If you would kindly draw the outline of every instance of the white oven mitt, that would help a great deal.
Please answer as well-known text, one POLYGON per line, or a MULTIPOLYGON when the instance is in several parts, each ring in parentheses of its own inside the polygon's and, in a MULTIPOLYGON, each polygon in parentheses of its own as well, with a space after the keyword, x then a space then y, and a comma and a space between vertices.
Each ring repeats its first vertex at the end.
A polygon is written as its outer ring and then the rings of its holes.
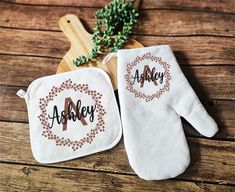
POLYGON ((58 74, 40 78, 32 82, 28 88, 27 93, 22 90, 17 91, 18 96, 25 98, 27 104, 30 130, 30 136, 32 152, 36 160, 41 163, 51 163, 58 162, 80 157, 109 149, 113 147, 117 144, 121 137, 122 132, 118 108, 116 102, 111 83, 107 74, 100 69, 94 68, 85 68, 66 73, 58 74))
MULTIPOLYGON (((184 117, 193 127, 203 135, 207 137, 212 137, 218 130, 216 123, 207 113, 182 72, 172 52, 170 46, 166 45, 143 48, 131 49, 125 49, 117 51, 118 63, 118 86, 121 111, 121 116, 123 127, 124 142, 130 164, 139 177, 148 180, 161 180, 175 177, 184 172, 190 162, 190 156, 187 143, 182 126, 180 116, 184 117)), ((105 62, 114 54, 110 54, 104 61, 105 62)))

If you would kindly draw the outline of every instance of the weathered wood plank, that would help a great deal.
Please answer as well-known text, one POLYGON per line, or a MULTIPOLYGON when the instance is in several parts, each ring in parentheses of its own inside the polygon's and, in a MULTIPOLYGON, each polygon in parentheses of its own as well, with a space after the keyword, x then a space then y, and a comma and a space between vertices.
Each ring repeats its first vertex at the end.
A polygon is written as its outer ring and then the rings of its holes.
MULTIPOLYGON (((234 152, 235 142, 225 141, 220 141, 198 138, 193 138, 187 137, 191 154, 191 163, 186 172, 178 177, 179 179, 183 179, 199 181, 203 181, 234 184, 235 170, 235 164, 234 160, 235 156, 234 152)), ((32 164, 38 164, 33 158, 30 147, 28 124, 18 123, 0 122, 1 138, 0 152, 1 152, 0 160, 6 162, 12 162, 32 164)), ((83 169, 104 171, 121 173, 134 174, 134 173, 129 164, 127 159, 123 141, 122 141, 111 150, 71 161, 54 164, 52 166, 64 167, 76 169, 83 169)))
POLYGON ((1 85, 16 86, 28 86, 31 82, 37 78, 44 76, 55 74, 58 66, 61 59, 50 58, 36 57, 22 56, 4 55, 0 55, 0 83, 1 85))
MULTIPOLYGON (((191 1, 187 1, 187 3, 186 4, 184 0, 157 0, 159 1, 153 0, 142 0, 141 5, 141 9, 173 9, 186 10, 207 11, 218 12, 231 13, 235 13, 234 5, 234 1, 232 0, 222 0, 224 1, 218 0, 205 0, 191 1)), ((87 1, 81 0, 69 0, 65 1, 49 0, 46 1, 42 0, 33 0, 35 1, 27 0, 5 0, 6 2, 13 3, 27 4, 38 5, 56 5, 63 6, 84 7, 102 7, 106 5, 111 1, 109 0, 104 0, 100 1, 92 0, 87 1)))
MULTIPOLYGON (((235 29, 234 25, 235 21, 235 15, 229 14, 198 12, 187 11, 171 10, 141 10, 139 22, 134 28, 133 33, 138 34, 177 36, 194 35, 205 35, 228 36, 232 37, 235 36, 235 29)), ((0 6, 1 15, 0 26, 19 28, 29 29, 52 30, 59 30, 58 23, 59 18, 69 13, 78 15, 84 23, 89 29, 93 28, 95 23, 94 14, 97 9, 66 7, 36 6, 28 6, 16 4, 9 5, 9 4, 2 2, 0 6)))
POLYGON ((235 100, 235 67, 233 66, 195 66, 191 67, 185 66, 181 66, 182 70, 190 83, 200 98, 204 98, 207 99, 208 97, 212 99, 228 99, 235 100))
MULTIPOLYGON (((235 187, 220 185, 208 184, 171 180, 160 182, 145 182, 134 176, 127 160, 122 141, 118 146, 109 151, 65 163, 53 164, 57 168, 37 166, 26 167, 22 165, 15 165, 6 163, 1 164, 0 188, 4 191, 34 191, 38 190, 49 191, 74 191, 78 189, 89 191, 167 191, 233 191, 235 187), (131 175, 124 175, 109 173, 102 173, 102 171, 122 173, 131 175), (90 171, 82 171, 77 169, 86 169, 90 171), (96 173, 92 170, 101 171, 96 173), (75 170, 62 169, 70 168, 75 170)), ((4 29, 0 29, 0 53, 5 53, 0 55, 0 84, 5 86, 0 86, 0 120, 13 121, 27 121, 26 107, 24 101, 19 99, 15 94, 17 88, 8 86, 27 86, 33 79, 46 75, 53 74, 61 57, 65 54, 69 47, 69 43, 65 36, 59 32, 32 31, 4 29), (16 54, 21 56, 5 55, 7 54, 16 54), (22 55, 36 55, 31 57, 22 55)), ((140 26, 135 27, 136 34, 162 35, 170 35, 174 36, 183 35, 203 35, 234 36, 235 32, 234 22, 235 16, 228 14, 216 14, 204 12, 235 12, 233 0, 218 1, 204 0, 186 3, 182 0, 178 1, 156 1, 151 0, 142 2, 145 9, 182 9, 204 11, 202 12, 163 10, 142 10, 140 26)), ((85 22, 88 28, 94 27, 94 20, 92 15, 96 9, 50 6, 34 6, 38 4, 53 4, 69 6, 93 6, 98 7, 107 1, 80 1, 70 0, 57 3, 53 0, 45 1, 37 0, 33 1, 25 0, 8 0, 17 4, 0 3, 0 9, 1 13, 0 26, 17 28, 47 30, 58 30, 57 21, 60 16, 69 12, 79 14, 85 22), (18 5, 22 3, 33 4, 33 6, 27 5, 18 5)), ((220 141, 189 137, 188 140, 191 152, 192 163, 185 173, 177 178, 177 180, 187 180, 234 184, 235 174, 234 154, 235 144, 229 141, 220 141)), ((203 36, 199 37, 162 37, 138 35, 134 37, 145 45, 166 44, 171 44, 180 63, 186 65, 235 65, 235 42, 232 38, 203 36)), ((182 69, 201 98, 208 99, 234 99, 235 92, 234 79, 235 66, 192 66, 194 67, 184 66, 182 69)), ((31 152, 28 134, 28 124, 22 123, 0 122, 0 137, 1 141, 0 150, 0 161, 20 163, 37 164, 33 158, 31 152)), ((235 121, 234 117, 235 101, 217 100, 203 102, 211 115, 215 118, 219 125, 220 131, 215 138, 220 139, 235 139, 235 121)), ((184 123, 187 136, 202 137, 188 125, 184 123)))
MULTIPOLYGON (((235 42, 233 38, 213 37, 165 37, 143 36, 133 36, 133 38, 137 40, 146 46, 150 46, 163 44, 167 44, 171 45, 180 64, 189 65, 194 65, 229 64, 235 64, 235 42)), ((20 30, 4 29, 0 29, 0 53, 19 54, 41 56, 61 58, 65 55, 68 50, 70 46, 69 40, 65 36, 62 32, 30 31, 20 30)))
POLYGON ((3 191, 64 191, 124 191, 167 191, 171 192, 180 191, 195 192, 195 191, 199 192, 208 191, 206 192, 219 191, 223 191, 232 192, 234 188, 231 186, 220 185, 195 182, 181 181, 170 180, 162 181, 149 181, 147 182, 136 177, 132 175, 121 175, 109 173, 94 172, 77 170, 72 170, 49 168, 34 166, 15 165, 7 164, 0 164, 1 169, 0 178, 0 186, 3 191))
MULTIPOLYGON (((182 70, 192 86, 200 98, 207 99, 228 99, 235 100, 235 66, 191 66, 193 67, 185 66, 181 66, 182 70)), ((53 60, 44 59, 40 59, 35 62, 33 61, 22 66, 22 60, 14 62, 14 59, 9 62, 5 64, 4 60, 0 61, 0 71, 2 75, 0 77, 0 85, 23 86, 27 86, 36 78, 52 74, 54 74, 56 70, 56 65, 53 60), (27 71, 19 69, 25 69, 26 67, 27 71), (42 62, 49 62, 46 64, 42 62)), ((30 61, 33 58, 29 58, 30 61)))
MULTIPOLYGON (((215 119, 219 126, 220 130, 216 138, 229 139, 235 137, 235 120, 233 116, 235 109, 235 101, 217 100, 212 100, 202 99, 203 104, 208 111, 211 116, 215 119)), ((0 120, 9 121, 23 122, 27 122, 28 120, 26 105, 24 101, 15 94, 19 88, 17 87, 9 87, 1 86, 0 89, 0 120)), ((187 126, 188 124, 184 124, 186 125, 186 130, 190 135, 195 136, 199 136, 199 134, 190 127, 192 126, 187 126)), ((200 89, 198 86, 197 88, 202 98, 206 98, 207 94, 199 91, 200 89)), ((220 90, 223 90, 223 84, 220 90)), ((226 93, 226 90, 223 91, 226 93)), ((205 88, 200 88, 203 89, 205 88)))
MULTIPOLYGON (((235 68, 232 66, 191 66, 193 67, 186 66, 182 66, 182 69, 186 76, 189 80, 192 85, 201 98, 207 98, 207 97, 219 99, 235 99, 235 68)), ((55 74, 60 59, 47 58, 35 57, 19 56, 5 55, 0 55, 0 74, 2 74, 0 77, 0 85, 23 86, 27 86, 36 78, 48 75, 55 74)))
MULTIPOLYGON (((182 69, 192 86, 201 98, 222 99, 235 99, 235 67, 233 66, 181 66, 182 69)), ((0 85, 23 86, 27 86, 34 80, 39 77, 40 77, 57 73, 55 72, 59 62, 59 59, 54 59, 34 57, 17 56, 7 55, 1 55, 0 66, 0 73, 2 74, 0 77, 0 85)))
MULTIPOLYGON (((203 99, 203 103, 205 107, 211 115, 216 121, 217 122, 220 129, 219 133, 216 136, 216 138, 223 139, 234 139, 235 137, 235 123, 234 116, 235 106, 235 102, 233 101, 223 101, 219 100, 209 101, 204 101, 203 99)), ((27 122, 28 120, 26 105, 23 100, 18 97, 15 93, 16 93, 17 89, 13 89, 9 87, 10 88, 5 88, 1 90, 0 109, 1 113, 0 116, 0 120, 9 121, 23 122, 27 122)), ((184 123, 185 130, 187 134, 187 135, 196 136, 200 136, 200 134, 194 130, 191 126, 183 121, 184 123)))
POLYGON ((226 38, 204 37, 177 37, 179 38, 171 37, 166 37, 164 38, 151 36, 134 36, 132 37, 145 45, 143 46, 150 46, 162 44, 169 44, 172 48, 177 59, 180 64, 190 65, 193 64, 205 65, 226 64, 235 64, 235 40, 226 38))
POLYGON ((32 31, 28 31, 11 29, 4 29, 0 28, 0 53, 19 54, 29 55, 42 56, 62 58, 68 50, 70 46, 70 44, 63 33, 57 32, 32 31))

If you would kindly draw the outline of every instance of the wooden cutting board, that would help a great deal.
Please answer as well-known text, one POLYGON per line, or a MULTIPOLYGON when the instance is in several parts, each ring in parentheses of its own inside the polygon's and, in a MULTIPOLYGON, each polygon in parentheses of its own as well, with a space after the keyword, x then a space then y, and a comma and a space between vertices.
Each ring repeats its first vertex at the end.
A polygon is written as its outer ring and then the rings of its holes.
MULTIPOLYGON (((73 60, 74 60, 79 56, 83 55, 87 55, 87 53, 89 53, 92 48, 92 34, 88 33, 81 22, 77 16, 72 14, 70 14, 63 16, 59 21, 59 26, 60 28, 65 34, 70 41, 71 42, 71 46, 67 53, 66 54, 60 62, 58 67, 57 69, 57 73, 59 73, 74 70, 78 68, 73 64, 73 60)), ((103 65, 102 66, 102 61, 105 56, 108 54, 106 53, 94 61, 88 63, 80 66, 78 67, 96 67, 104 69, 107 72, 111 79, 113 86, 114 90, 118 89, 117 88, 117 65, 116 58, 112 58, 107 64, 103 65)), ((133 39, 129 39, 128 43, 123 47, 128 48, 135 48, 142 47, 144 46, 137 41, 133 39)))

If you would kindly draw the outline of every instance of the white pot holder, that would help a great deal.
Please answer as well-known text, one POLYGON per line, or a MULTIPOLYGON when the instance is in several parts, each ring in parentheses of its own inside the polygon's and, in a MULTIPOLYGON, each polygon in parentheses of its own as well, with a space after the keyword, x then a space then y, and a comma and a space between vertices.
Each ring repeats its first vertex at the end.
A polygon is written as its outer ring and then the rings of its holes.
POLYGON ((43 77, 32 82, 28 88, 27 93, 20 89, 16 94, 25 99, 27 104, 30 132, 31 147, 33 155, 38 162, 43 163, 52 163, 64 161, 88 155, 109 149, 115 146, 121 138, 122 132, 120 119, 118 109, 110 80, 108 76, 103 70, 95 68, 80 69, 70 72, 43 77))

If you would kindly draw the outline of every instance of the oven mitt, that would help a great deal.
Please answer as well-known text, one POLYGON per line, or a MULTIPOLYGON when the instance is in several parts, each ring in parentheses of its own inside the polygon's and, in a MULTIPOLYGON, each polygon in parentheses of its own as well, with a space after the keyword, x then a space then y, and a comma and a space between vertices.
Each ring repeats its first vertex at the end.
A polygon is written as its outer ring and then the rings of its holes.
POLYGON ((73 159, 109 149, 115 146, 121 138, 122 131, 118 109, 110 80, 107 74, 103 70, 95 68, 85 68, 70 72, 43 77, 33 81, 26 92, 20 90, 16 93, 21 97, 25 98, 27 104, 30 132, 31 147, 33 155, 38 162, 43 163, 53 163, 73 159))
MULTIPOLYGON (((218 130, 216 123, 208 114, 204 108, 182 72, 169 45, 163 45, 144 48, 130 49, 119 50, 116 54, 118 61, 118 87, 125 148, 127 153, 130 164, 139 177, 148 180, 161 180, 175 177, 184 172, 190 162, 190 156, 187 143, 182 126, 180 116, 184 117, 198 132, 207 137, 212 137, 218 130)), ((115 54, 115 53, 107 56, 104 63, 115 54)))

